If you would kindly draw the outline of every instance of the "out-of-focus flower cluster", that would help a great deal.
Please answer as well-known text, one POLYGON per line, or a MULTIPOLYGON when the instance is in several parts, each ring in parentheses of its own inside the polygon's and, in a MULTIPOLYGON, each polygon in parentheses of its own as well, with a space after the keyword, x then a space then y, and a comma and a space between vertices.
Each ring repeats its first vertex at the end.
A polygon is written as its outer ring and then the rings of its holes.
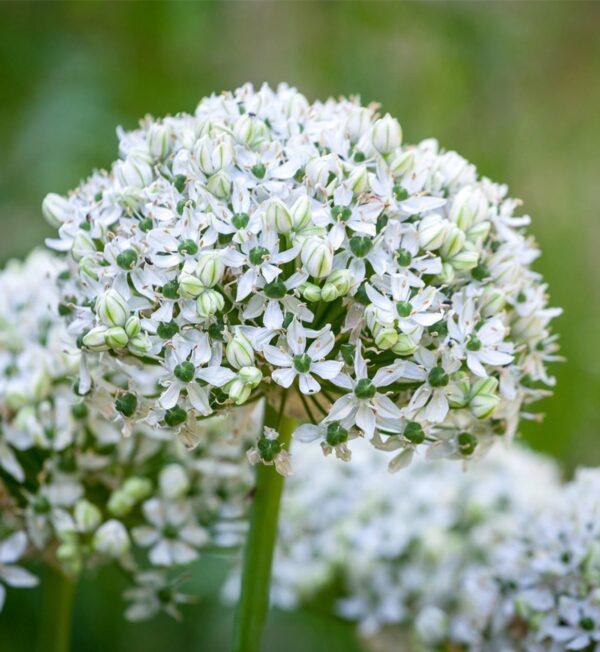
MULTIPOLYGON (((239 464, 247 442, 239 431, 252 432, 252 420, 247 410, 216 427, 206 422, 201 444, 190 455, 182 443, 157 428, 137 426, 124 438, 120 427, 102 413, 100 401, 93 407, 80 401, 72 387, 79 370, 79 352, 59 314, 71 309, 59 302, 57 285, 71 283, 65 265, 44 252, 33 252, 24 263, 12 262, 0 274, 0 581, 10 586, 32 586, 37 578, 13 563, 22 557, 41 559, 71 576, 106 563, 117 563, 137 586, 125 594, 131 601, 126 615, 133 619, 147 618, 162 609, 176 615, 176 602, 186 600, 174 575, 195 560, 203 547, 236 545, 243 525, 244 497, 251 483, 250 469, 239 464)), ((127 393, 119 398, 127 408, 127 393)), ((0 585, 0 606, 5 589, 0 585)))
MULTIPOLYGON (((432 456, 469 457, 484 451, 498 434, 513 435, 523 405, 539 397, 553 381, 545 369, 557 349, 548 324, 559 311, 548 308, 545 283, 530 267, 539 253, 526 228, 530 221, 504 187, 478 176, 475 167, 455 152, 442 150, 433 139, 414 146, 403 145, 400 124, 389 115, 379 116, 376 107, 344 99, 311 103, 291 87, 252 89, 251 85, 202 100, 194 114, 144 120, 135 132, 120 131, 119 158, 108 172, 97 172, 67 197, 49 194, 43 202, 43 214, 59 231, 49 246, 66 253, 74 281, 63 287, 63 304, 84 356, 78 391, 108 397, 126 429, 135 421, 176 431, 193 446, 201 419, 229 406, 252 402, 262 396, 279 405, 285 389, 289 388, 287 408, 307 421, 296 434, 300 440, 319 440, 345 460, 350 457, 347 440, 365 434, 376 447, 393 452, 392 470, 409 463, 417 444, 429 445, 432 456)), ((263 461, 276 463, 276 432, 256 447, 263 461)))
MULTIPOLYGON (((273 601, 285 609, 336 594, 335 612, 358 623, 364 636, 377 635, 382 649, 398 650, 410 640, 416 650, 526 651, 595 650, 600 641, 600 471, 582 470, 574 482, 561 486, 556 467, 544 458, 516 447, 507 451, 499 449, 466 472, 446 462, 418 462, 396 476, 385 475, 381 459, 365 446, 356 448, 355 464, 342 466, 315 459, 314 451, 297 456, 297 474, 291 479, 284 498, 272 592, 273 601)), ((227 592, 234 596, 237 578, 233 578, 227 592)))

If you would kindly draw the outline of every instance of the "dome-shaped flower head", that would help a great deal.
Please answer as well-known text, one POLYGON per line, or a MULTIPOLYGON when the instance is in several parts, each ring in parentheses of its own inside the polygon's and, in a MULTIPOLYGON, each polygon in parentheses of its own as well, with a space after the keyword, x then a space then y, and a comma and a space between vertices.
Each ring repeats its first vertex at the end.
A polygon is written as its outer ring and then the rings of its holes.
POLYGON ((403 144, 400 124, 391 116, 347 99, 311 103, 288 86, 255 90, 248 84, 235 91, 203 99, 194 114, 145 120, 132 132, 119 131, 119 158, 108 172, 97 172, 65 198, 51 194, 43 202, 44 215, 59 230, 48 246, 65 253, 74 281, 64 299, 70 331, 80 344, 84 369, 79 392, 95 394, 99 386, 112 397, 114 415, 173 430, 193 445, 199 421, 228 407, 265 398, 290 413, 300 414, 311 428, 300 431, 304 440, 329 436, 338 444, 364 434, 378 447, 395 453, 393 469, 408 462, 417 443, 427 445, 435 456, 472 456, 486 449, 496 435, 514 434, 523 405, 539 398, 553 381, 545 369, 557 349, 548 324, 559 311, 547 307, 546 285, 530 266, 539 253, 526 230, 530 218, 518 212, 519 202, 507 197, 507 188, 478 176, 476 168, 454 152, 443 151, 433 139, 414 146, 403 144), (130 398, 125 413, 118 403, 126 386, 130 398), (92 359, 96 374, 85 374, 85 361, 92 359))
MULTIPOLYGON (((243 499, 251 483, 250 467, 241 463, 253 429, 247 408, 243 416, 246 436, 231 419, 215 433, 215 425, 204 420, 199 446, 190 454, 179 440, 160 430, 133 423, 130 417, 135 411, 135 396, 124 387, 116 398, 110 389, 96 388, 96 401, 86 404, 73 388, 80 370, 80 352, 61 315, 71 309, 59 300, 59 286, 67 297, 75 289, 65 264, 46 252, 36 251, 23 263, 12 261, 0 274, 0 606, 4 600, 5 586, 33 586, 37 579, 14 562, 36 557, 75 577, 85 568, 107 563, 119 564, 137 583, 142 582, 148 568, 159 574, 194 561, 206 545, 231 545, 239 540, 245 512, 243 499), (115 404, 121 418, 118 424, 111 419, 115 404), (123 422, 127 420, 128 436, 120 434, 123 422)), ((107 292, 105 306, 98 309, 104 322, 125 323, 123 312, 110 305, 114 298, 107 292)), ((133 611, 137 617, 154 613, 138 605, 133 611)))

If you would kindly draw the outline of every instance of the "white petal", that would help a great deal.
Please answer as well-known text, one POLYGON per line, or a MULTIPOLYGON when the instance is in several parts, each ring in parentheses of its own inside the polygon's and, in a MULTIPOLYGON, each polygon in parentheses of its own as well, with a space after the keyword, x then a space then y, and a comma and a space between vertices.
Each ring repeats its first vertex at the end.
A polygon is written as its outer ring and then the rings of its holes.
POLYGON ((354 410, 356 406, 356 402, 354 396, 350 394, 338 398, 330 409, 329 414, 326 418, 327 421, 332 421, 341 420, 350 415, 354 410))
POLYGON ((312 342, 307 351, 307 354, 314 360, 321 360, 329 354, 335 345, 335 335, 330 331, 328 331, 312 342))
MULTIPOLYGON (((300 355, 304 353, 306 348, 306 335, 305 330, 301 323, 294 318, 288 329, 287 336, 287 340, 291 350, 294 355, 300 355)), ((310 348, 309 351, 309 356, 313 357, 310 353, 310 348)))
POLYGON ((375 415, 366 402, 361 402, 358 408, 355 419, 358 427, 370 438, 373 434, 375 429, 376 421, 375 415))
POLYGON ((248 296, 251 292, 256 282, 256 273, 254 269, 248 269, 240 278, 238 281, 236 299, 237 302, 241 301, 248 296))
POLYGON ((267 361, 272 364, 277 366, 286 367, 290 367, 292 364, 292 360, 291 356, 280 349, 271 345, 267 345, 263 347, 262 352, 267 361))
POLYGON ((266 327, 273 330, 277 330, 281 328, 283 324, 283 314, 280 306, 278 302, 274 300, 269 300, 263 318, 263 322, 266 327))
POLYGON ((310 374, 307 373, 299 375, 299 383, 300 391, 304 394, 314 394, 320 390, 320 385, 310 374))
POLYGON ((208 399, 208 389, 197 384, 192 384, 187 388, 188 394, 188 398, 193 407, 203 416, 207 416, 211 414, 212 410, 210 407, 208 399))
POLYGON ((303 424, 296 429, 293 434, 294 439, 296 439, 304 443, 308 443, 314 441, 322 436, 322 429, 315 425, 311 424, 303 424))
POLYGON ((6 564, 11 563, 19 559, 23 554, 27 546, 27 535, 23 532, 16 532, 0 542, 0 564, 6 564))
POLYGON ((221 387, 235 378, 235 374, 232 370, 218 366, 212 366, 197 370, 197 376, 214 387, 221 387))
POLYGON ((326 361, 316 362, 311 365, 310 372, 322 378, 328 380, 335 378, 339 375, 343 366, 343 362, 329 360, 331 361, 326 361))
POLYGON ((434 423, 439 423, 444 420, 449 410, 448 402, 444 393, 443 390, 434 390, 432 397, 425 409, 425 417, 430 421, 434 423))
POLYGON ((37 577, 26 570, 18 566, 5 566, 2 570, 2 578, 7 585, 14 587, 19 587, 23 588, 36 586, 39 582, 37 577))
POLYGON ((289 367, 276 370, 272 373, 272 377, 275 382, 282 386, 286 388, 290 387, 294 380, 297 372, 292 368, 289 367))
POLYGON ((168 388, 162 393, 159 399, 159 402, 162 407, 166 409, 170 409, 176 405, 178 400, 181 388, 181 383, 178 381, 172 381, 168 388))

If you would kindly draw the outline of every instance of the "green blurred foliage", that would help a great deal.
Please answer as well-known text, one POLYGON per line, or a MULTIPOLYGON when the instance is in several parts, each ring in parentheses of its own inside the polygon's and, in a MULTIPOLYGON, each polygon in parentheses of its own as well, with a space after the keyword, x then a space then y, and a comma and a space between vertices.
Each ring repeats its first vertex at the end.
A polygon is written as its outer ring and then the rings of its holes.
MULTIPOLYGON (((142 115, 192 110, 204 94, 238 86, 245 81, 294 84, 311 99, 342 94, 360 94, 364 101, 377 100, 401 121, 408 142, 432 136, 476 163, 482 173, 510 185, 512 195, 522 197, 544 255, 536 266, 549 283, 554 304, 565 308, 557 326, 567 364, 555 366, 558 383, 554 398, 544 401, 545 424, 524 424, 523 433, 530 443, 559 457, 567 467, 600 463, 600 224, 600 82, 600 4, 579 2, 396 3, 392 2, 159 2, 1 3, 0 8, 0 227, 0 261, 23 255, 50 233, 38 210, 45 192, 65 192, 96 167, 108 166, 116 155, 115 125, 131 128, 142 115)), ((224 650, 230 615, 206 599, 200 611, 188 609, 183 627, 163 619, 149 626, 127 625, 121 619, 116 580, 84 584, 77 604, 74 650, 166 649, 224 650)), ((316 614, 277 615, 270 624, 268 650, 352 650, 357 647, 347 629, 316 614)), ((27 625, 37 598, 16 591, 10 593, 7 611, 0 619, 1 650, 32 649, 34 630, 27 625)), ((203 578, 210 561, 197 571, 203 578)))

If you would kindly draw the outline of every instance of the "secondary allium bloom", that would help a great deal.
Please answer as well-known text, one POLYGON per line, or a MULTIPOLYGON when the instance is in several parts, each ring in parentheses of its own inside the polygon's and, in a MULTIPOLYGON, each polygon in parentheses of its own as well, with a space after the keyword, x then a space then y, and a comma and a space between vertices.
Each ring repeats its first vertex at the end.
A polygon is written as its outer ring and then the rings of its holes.
MULTIPOLYGON (((182 570, 207 546, 233 545, 241 539, 246 494, 251 484, 250 468, 240 463, 253 432, 248 409, 241 409, 215 431, 215 424, 205 421, 199 445, 191 455, 180 442, 159 429, 132 425, 128 437, 122 437, 120 425, 106 417, 112 414, 113 398, 98 391, 96 404, 88 406, 72 391, 79 368, 80 353, 59 313, 70 309, 59 301, 57 284, 71 285, 65 265, 45 252, 35 252, 23 263, 12 262, 0 274, 0 604, 4 601, 5 587, 33 586, 37 579, 14 563, 19 559, 42 559, 74 577, 89 567, 110 563, 120 565, 147 596, 146 606, 128 610, 136 619, 156 612, 148 607, 151 570, 158 566, 157 574, 182 570), (248 434, 242 437, 240 423, 248 434)), ((122 390, 117 402, 124 420, 133 413, 133 394, 122 390)), ((158 594, 167 601, 161 607, 173 614, 179 593, 170 594, 166 589, 158 594)), ((115 320, 118 311, 106 308, 115 320)))
POLYGON ((539 252, 526 230, 530 217, 518 213, 519 202, 508 197, 506 187, 479 177, 473 165, 429 139, 415 146, 402 145, 402 131, 396 119, 348 99, 311 103, 289 86, 253 88, 247 84, 234 92, 204 98, 194 113, 143 121, 135 132, 119 131, 119 158, 109 171, 97 172, 65 198, 51 193, 43 202, 43 214, 59 230, 48 246, 65 253, 74 280, 63 293, 70 329, 83 351, 79 392, 108 395, 127 432, 138 420, 176 432, 191 446, 201 419, 230 406, 252 402, 263 396, 291 411, 301 403, 304 417, 320 432, 335 424, 337 446, 364 434, 378 447, 394 452, 393 469, 407 461, 418 437, 437 456, 457 456, 485 450, 497 434, 514 435, 523 406, 545 394, 544 386, 554 384, 545 367, 555 357, 556 344, 548 324, 560 311, 548 308, 545 283, 530 267, 539 252), (125 386, 131 397, 131 413, 125 420, 117 402, 125 386), (474 437, 475 446, 459 443, 465 432, 474 437))
MULTIPOLYGON (((398 475, 386 474, 382 458, 361 442, 357 442, 352 465, 338 465, 308 450, 296 458, 296 472, 288 482, 283 500, 272 592, 273 601, 282 608, 294 608, 320 595, 338 595, 334 608, 340 616, 358 622, 362 635, 384 634, 389 628, 409 629, 421 644, 416 649, 442 649, 442 643, 450 643, 449 649, 482 650, 535 650, 564 648, 520 646, 520 640, 508 637, 524 630, 512 626, 514 610, 523 604, 523 595, 529 587, 540 593, 552 585, 552 599, 543 603, 554 617, 544 631, 559 623, 559 582, 572 582, 566 594, 575 598, 574 587, 585 578, 582 564, 592 571, 591 541, 599 542, 596 524, 580 548, 587 526, 598 514, 592 509, 579 524, 580 536, 574 538, 570 524, 565 526, 566 541, 552 540, 552 556, 533 525, 524 525, 557 501, 561 491, 556 467, 549 460, 516 446, 507 450, 495 449, 486 459, 466 471, 444 461, 425 462, 422 458, 398 475), (504 546, 512 547, 525 530, 531 538, 530 558, 522 551, 502 563, 504 546), (558 563, 558 557, 566 550, 577 554, 567 563, 558 563), (513 577, 519 589, 503 594, 513 577), (565 568, 565 577, 552 576, 565 568)), ((577 605, 583 615, 592 612, 594 592, 582 595, 577 605)), ((563 523, 556 513, 549 520, 556 535, 563 523)), ((391 637, 390 651, 401 649, 397 629, 391 637)), ((233 576, 227 588, 228 598, 236 594, 237 576, 233 576)), ((593 494, 586 490, 584 500, 588 505, 593 494)))

